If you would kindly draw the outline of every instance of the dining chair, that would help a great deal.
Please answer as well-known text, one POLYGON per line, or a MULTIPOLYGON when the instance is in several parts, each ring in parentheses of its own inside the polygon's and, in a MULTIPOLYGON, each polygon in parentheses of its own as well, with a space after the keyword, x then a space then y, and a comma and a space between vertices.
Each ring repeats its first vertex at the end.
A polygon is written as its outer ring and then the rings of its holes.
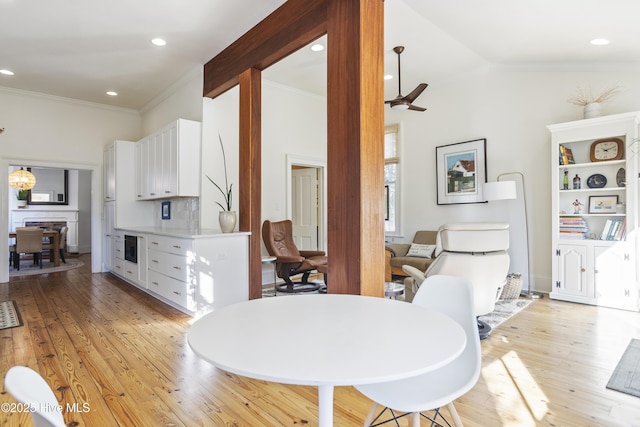
MULTIPOLYGON (((462 354, 452 362, 434 371, 414 377, 390 382, 355 386, 359 391, 374 402, 363 426, 368 426, 382 424, 387 421, 377 422, 385 412, 389 411, 393 420, 412 414, 412 427, 419 427, 421 416, 428 419, 431 423, 451 425, 440 411, 442 407, 447 406, 451 418, 457 427, 462 427, 462 422, 454 406, 453 401, 466 393, 474 387, 478 380, 481 368, 481 350, 474 309, 473 285, 465 278, 441 275, 433 275, 424 280, 411 303, 440 312, 450 317, 461 325, 465 333, 467 342, 462 354), (386 407, 376 416, 379 405, 386 407), (422 412, 434 411, 431 417, 422 412), (399 417, 395 411, 403 412, 399 417)), ((417 327, 437 328, 437 325, 417 325, 417 327)))
POLYGON ((7 392, 15 399, 30 409, 29 412, 35 427, 65 427, 65 424, 60 405, 52 390, 45 380, 35 371, 30 368, 23 366, 13 366, 7 372, 4 379, 4 385, 7 392))
POLYGON ((36 227, 20 227, 16 229, 16 242, 13 254, 14 258, 13 259, 14 268, 20 271, 20 254, 32 254, 34 263, 38 264, 42 269, 43 229, 36 227))
POLYGON ((43 250, 49 250, 49 259, 53 261, 53 255, 51 251, 58 250, 60 255, 60 260, 66 264, 65 256, 66 248, 66 243, 68 228, 67 226, 62 226, 59 231, 59 243, 56 249, 52 243, 47 243, 43 244, 43 250))

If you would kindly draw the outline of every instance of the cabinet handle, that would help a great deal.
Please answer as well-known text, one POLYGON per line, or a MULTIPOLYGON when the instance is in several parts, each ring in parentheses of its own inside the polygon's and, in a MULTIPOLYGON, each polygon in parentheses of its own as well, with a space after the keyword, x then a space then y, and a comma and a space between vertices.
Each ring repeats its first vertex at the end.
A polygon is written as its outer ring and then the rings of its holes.
POLYGON ((166 190, 164 191, 166 194, 170 194, 172 192, 170 190, 166 190))
POLYGON ((596 269, 594 269, 594 274, 598 274, 600 272, 596 269))
POLYGON ((130 274, 133 274, 133 272, 129 270, 125 271, 130 274))
POLYGON ((586 272, 586 269, 585 268, 581 268, 581 272, 586 272))
POLYGON ((150 193, 151 196, 154 196, 156 194, 154 193, 150 193))
POLYGON ((159 243, 155 241, 150 242, 154 245, 158 245, 159 243))
POLYGON ((159 283, 154 281, 153 280, 152 284, 158 286, 159 286, 159 283))
POLYGON ((152 259, 152 262, 157 263, 159 263, 159 261, 154 259, 152 259))
POLYGON ((107 199, 111 199, 111 197, 107 196, 108 197, 104 197, 107 199))
POLYGON ((179 245, 173 245, 173 247, 177 249, 181 249, 181 246, 179 245))
POLYGON ((173 268, 177 270, 181 270, 181 267, 179 266, 174 266, 173 268))
POLYGON ((180 292, 174 291, 173 293, 179 296, 182 295, 180 292))
POLYGON ((139 194, 138 193, 137 197, 140 198, 143 196, 139 194))

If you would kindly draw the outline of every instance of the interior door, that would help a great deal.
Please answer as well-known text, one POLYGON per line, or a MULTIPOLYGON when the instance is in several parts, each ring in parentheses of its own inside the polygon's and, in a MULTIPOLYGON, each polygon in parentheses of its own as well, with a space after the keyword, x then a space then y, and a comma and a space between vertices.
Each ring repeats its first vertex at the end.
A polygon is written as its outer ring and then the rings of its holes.
POLYGON ((292 176, 292 212, 293 234, 294 241, 299 250, 318 250, 318 175, 317 168, 303 167, 305 168, 293 168, 291 172, 292 176))

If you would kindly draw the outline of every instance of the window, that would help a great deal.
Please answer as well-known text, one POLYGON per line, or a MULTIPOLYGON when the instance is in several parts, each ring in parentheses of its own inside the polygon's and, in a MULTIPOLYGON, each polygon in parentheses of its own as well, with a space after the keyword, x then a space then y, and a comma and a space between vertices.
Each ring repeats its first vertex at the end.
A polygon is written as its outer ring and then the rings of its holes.
POLYGON ((385 127, 384 144, 385 160, 385 235, 393 235, 398 233, 400 228, 399 225, 400 217, 399 190, 400 170, 398 147, 398 138, 399 128, 397 124, 385 127))

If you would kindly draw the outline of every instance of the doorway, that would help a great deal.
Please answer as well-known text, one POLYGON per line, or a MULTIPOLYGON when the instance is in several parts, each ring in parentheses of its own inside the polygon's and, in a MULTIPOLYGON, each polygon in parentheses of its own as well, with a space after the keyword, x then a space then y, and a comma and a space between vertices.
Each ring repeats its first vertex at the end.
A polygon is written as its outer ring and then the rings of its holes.
POLYGON ((298 158, 287 156, 287 217, 292 219, 293 227, 293 236, 296 246, 301 250, 324 250, 326 246, 326 226, 325 222, 326 214, 325 174, 326 162, 317 160, 298 158))

